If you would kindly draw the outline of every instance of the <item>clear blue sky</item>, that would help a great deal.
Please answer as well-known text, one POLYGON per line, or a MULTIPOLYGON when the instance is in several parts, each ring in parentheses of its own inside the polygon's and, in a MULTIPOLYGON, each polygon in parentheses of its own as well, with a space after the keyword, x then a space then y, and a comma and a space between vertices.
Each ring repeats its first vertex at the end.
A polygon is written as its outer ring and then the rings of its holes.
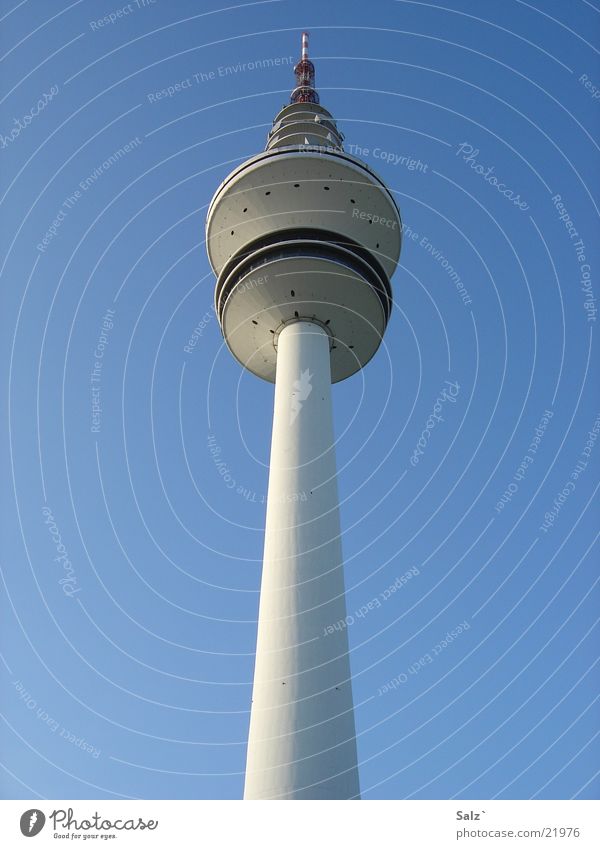
POLYGON ((383 349, 362 373, 335 387, 334 398, 358 747, 363 798, 598 798, 598 510, 594 503, 600 457, 596 300, 599 295, 598 178, 600 79, 598 2, 541 0, 352 3, 279 0, 232 5, 203 0, 2 1, 0 146, 2 318, 2 662, 1 785, 5 798, 239 798, 242 793, 255 639, 273 388, 242 371, 225 349, 211 308, 214 282, 203 243, 206 208, 218 184, 236 164, 263 148, 273 117, 289 96, 302 28, 308 29, 322 103, 395 194, 407 232, 400 265, 393 281, 395 306, 383 349), (211 436, 236 486, 228 488, 207 448, 211 436))

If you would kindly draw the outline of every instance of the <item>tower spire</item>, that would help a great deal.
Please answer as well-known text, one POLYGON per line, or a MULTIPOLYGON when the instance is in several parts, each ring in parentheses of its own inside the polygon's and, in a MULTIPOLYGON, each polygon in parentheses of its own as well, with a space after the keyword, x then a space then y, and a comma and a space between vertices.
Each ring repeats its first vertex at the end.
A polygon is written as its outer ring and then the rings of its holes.
POLYGON ((301 59, 295 66, 294 71, 296 78, 296 86, 292 92, 290 99, 290 103, 319 103, 319 97, 315 89, 315 69, 313 64, 308 57, 309 33, 305 31, 302 33, 301 52, 301 59))

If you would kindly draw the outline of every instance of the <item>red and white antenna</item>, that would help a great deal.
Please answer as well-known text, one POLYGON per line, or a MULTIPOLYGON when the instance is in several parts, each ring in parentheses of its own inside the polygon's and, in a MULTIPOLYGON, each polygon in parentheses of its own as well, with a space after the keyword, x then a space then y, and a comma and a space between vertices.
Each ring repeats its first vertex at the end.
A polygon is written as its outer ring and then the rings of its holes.
POLYGON ((302 50, 301 59, 308 59, 308 54, 309 32, 302 32, 302 50))
POLYGON ((301 60, 295 66, 294 71, 296 78, 296 86, 291 95, 290 100, 291 103, 319 103, 319 97, 315 89, 315 69, 313 64, 308 57, 309 33, 305 31, 302 34, 301 60))

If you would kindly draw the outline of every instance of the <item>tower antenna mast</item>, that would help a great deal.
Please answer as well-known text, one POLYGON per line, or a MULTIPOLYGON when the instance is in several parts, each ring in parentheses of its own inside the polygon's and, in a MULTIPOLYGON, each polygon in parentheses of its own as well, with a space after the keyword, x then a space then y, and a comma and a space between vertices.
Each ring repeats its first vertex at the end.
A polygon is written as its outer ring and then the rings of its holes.
POLYGON ((302 35, 301 58, 294 68, 294 72, 296 79, 296 85, 290 97, 290 103, 319 103, 319 97, 315 87, 315 70, 314 65, 308 57, 309 41, 309 33, 305 31, 302 35))

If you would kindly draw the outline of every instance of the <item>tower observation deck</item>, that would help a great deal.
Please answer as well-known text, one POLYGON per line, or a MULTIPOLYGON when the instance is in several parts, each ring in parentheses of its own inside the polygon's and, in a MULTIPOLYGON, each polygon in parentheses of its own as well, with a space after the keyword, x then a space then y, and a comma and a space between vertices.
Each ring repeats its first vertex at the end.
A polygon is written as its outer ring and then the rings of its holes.
POLYGON ((257 647, 244 798, 321 799, 360 798, 347 629, 339 626, 346 615, 330 385, 351 376, 366 365, 378 349, 390 317, 392 302, 390 279, 397 266, 401 245, 401 222, 398 207, 382 180, 361 160, 346 153, 335 119, 320 103, 315 86, 315 68, 308 56, 308 33, 302 33, 302 56, 295 67, 296 83, 288 104, 275 116, 265 150, 234 169, 217 190, 207 211, 206 238, 209 259, 216 275, 215 308, 226 344, 240 364, 258 377, 276 383, 257 647))

